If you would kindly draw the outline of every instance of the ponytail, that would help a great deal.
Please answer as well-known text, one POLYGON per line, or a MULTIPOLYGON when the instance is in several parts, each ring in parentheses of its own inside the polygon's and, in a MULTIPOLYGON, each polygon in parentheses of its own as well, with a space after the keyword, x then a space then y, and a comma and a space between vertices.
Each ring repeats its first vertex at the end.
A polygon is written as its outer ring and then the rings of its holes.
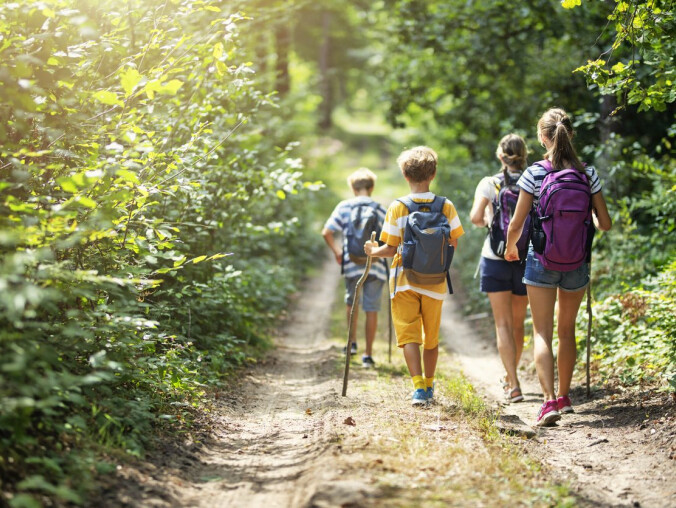
POLYGON ((558 108, 554 108, 547 111, 541 118, 538 123, 538 131, 540 135, 545 137, 551 141, 551 145, 545 156, 551 163, 554 169, 563 169, 569 165, 581 172, 584 172, 584 166, 577 155, 572 143, 572 138, 574 134, 571 121, 569 117, 564 110, 558 108))

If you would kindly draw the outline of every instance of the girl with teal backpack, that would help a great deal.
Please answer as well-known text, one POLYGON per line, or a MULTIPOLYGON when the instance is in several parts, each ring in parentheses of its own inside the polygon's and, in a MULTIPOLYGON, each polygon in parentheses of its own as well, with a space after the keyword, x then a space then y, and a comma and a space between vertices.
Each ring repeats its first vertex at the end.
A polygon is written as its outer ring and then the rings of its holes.
POLYGON ((555 108, 547 111, 539 120, 537 126, 538 139, 546 150, 543 160, 527 168, 517 183, 521 189, 514 217, 509 225, 505 260, 518 260, 517 240, 526 219, 531 213, 534 222, 530 247, 527 255, 524 282, 527 288, 534 330, 534 359, 544 397, 544 401, 536 417, 536 426, 551 425, 560 419, 562 414, 574 412, 569 393, 576 357, 575 324, 578 311, 590 278, 589 265, 591 225, 603 231, 609 230, 612 224, 602 192, 599 178, 594 167, 585 165, 580 161, 572 144, 573 131, 571 119, 563 109, 555 108), (557 328, 559 342, 557 355, 558 391, 555 391, 552 345, 555 305, 558 297, 557 328))

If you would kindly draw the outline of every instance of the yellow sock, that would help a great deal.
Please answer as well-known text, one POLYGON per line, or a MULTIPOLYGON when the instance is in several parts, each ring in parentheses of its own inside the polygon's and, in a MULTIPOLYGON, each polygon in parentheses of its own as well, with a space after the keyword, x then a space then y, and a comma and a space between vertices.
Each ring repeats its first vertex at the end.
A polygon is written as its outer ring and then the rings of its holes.
POLYGON ((430 377, 430 378, 425 377, 425 382, 426 388, 430 388, 433 387, 434 379, 434 377, 430 377))
POLYGON ((425 381, 424 380, 422 376, 418 375, 419 376, 412 376, 412 379, 414 386, 415 389, 426 389, 425 381))

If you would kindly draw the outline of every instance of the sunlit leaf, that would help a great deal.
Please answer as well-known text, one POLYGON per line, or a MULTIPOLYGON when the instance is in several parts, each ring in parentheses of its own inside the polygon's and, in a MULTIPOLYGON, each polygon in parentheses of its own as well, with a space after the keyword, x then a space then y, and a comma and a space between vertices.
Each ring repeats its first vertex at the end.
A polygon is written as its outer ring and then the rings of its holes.
POLYGON ((123 169, 120 169, 116 170, 116 175, 126 181, 136 184, 140 184, 140 181, 135 173, 131 171, 123 169))
POLYGON ((93 96, 96 100, 106 105, 116 105, 123 106, 123 102, 118 99, 117 95, 113 92, 105 90, 94 92, 93 96))
POLYGON ((125 92, 125 96, 128 97, 131 95, 138 84, 143 78, 143 77, 136 69, 132 68, 127 68, 121 75, 121 84, 125 92))
POLYGON ((561 0, 561 5, 566 9, 571 9, 577 6, 581 6, 581 0, 561 0))

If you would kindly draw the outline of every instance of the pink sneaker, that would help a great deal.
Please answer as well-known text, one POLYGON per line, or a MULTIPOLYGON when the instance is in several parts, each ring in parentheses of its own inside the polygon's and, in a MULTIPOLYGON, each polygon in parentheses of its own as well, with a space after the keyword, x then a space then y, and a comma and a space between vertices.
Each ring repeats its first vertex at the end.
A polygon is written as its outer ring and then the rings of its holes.
POLYGON ((567 396, 562 396, 557 399, 557 408, 559 412, 564 414, 569 413, 574 413, 574 409, 572 407, 571 399, 567 396))
POLYGON ((547 426, 551 425, 562 418, 558 410, 558 405, 556 400, 551 400, 544 403, 541 407, 538 413, 536 421, 536 426, 547 426))

